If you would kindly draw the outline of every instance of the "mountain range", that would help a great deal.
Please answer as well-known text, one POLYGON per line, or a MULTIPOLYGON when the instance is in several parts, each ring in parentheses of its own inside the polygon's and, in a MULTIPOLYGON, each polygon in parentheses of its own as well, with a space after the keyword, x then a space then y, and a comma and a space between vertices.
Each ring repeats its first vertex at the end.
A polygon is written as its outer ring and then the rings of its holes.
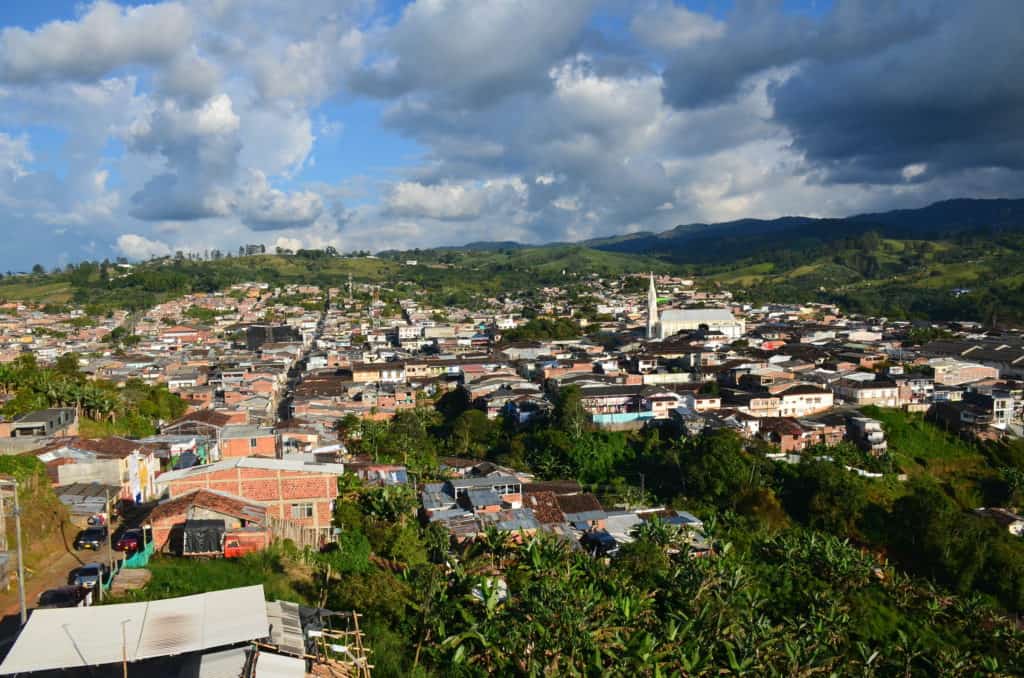
MULTIPOLYGON (((842 218, 821 218, 789 216, 768 220, 747 218, 728 222, 683 224, 662 232, 643 231, 624 235, 592 239, 576 243, 551 243, 534 247, 563 246, 573 244, 604 251, 633 254, 649 254, 680 263, 697 263, 720 260, 724 255, 735 260, 765 250, 797 247, 801 248, 857 236, 872 231, 886 238, 917 240, 947 239, 962 234, 990 230, 994 232, 1024 230, 1024 199, 954 199, 934 203, 922 208, 860 214, 842 218)), ((508 241, 495 242, 475 242, 460 246, 437 248, 446 250, 487 251, 515 249, 534 246, 508 241)))

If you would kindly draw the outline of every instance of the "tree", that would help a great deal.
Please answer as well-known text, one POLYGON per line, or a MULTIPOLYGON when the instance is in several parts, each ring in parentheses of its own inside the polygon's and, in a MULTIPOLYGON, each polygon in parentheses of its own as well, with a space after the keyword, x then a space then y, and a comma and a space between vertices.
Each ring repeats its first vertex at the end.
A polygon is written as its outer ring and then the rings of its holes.
POLYGON ((56 371, 60 374, 72 377, 76 377, 80 375, 79 368, 79 355, 74 352, 68 352, 58 357, 55 366, 56 371))
POLYGON ((554 411, 554 418, 557 426, 572 437, 580 438, 590 422, 589 414, 583 406, 581 391, 578 386, 571 385, 559 389, 556 399, 554 411))
POLYGON ((483 411, 475 409, 471 409, 463 412, 456 417, 452 425, 451 440, 455 454, 468 454, 479 457, 485 456, 491 444, 496 428, 483 411))

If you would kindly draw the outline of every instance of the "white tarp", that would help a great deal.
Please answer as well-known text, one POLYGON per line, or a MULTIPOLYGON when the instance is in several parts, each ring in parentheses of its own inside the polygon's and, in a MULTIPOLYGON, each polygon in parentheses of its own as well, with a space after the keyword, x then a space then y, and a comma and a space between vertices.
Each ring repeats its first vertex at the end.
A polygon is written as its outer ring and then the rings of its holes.
POLYGON ((78 608, 43 609, 34 611, 0 668, 0 674, 6 674, 119 663, 126 652, 129 662, 215 648, 268 637, 269 627, 262 584, 157 601, 78 608))

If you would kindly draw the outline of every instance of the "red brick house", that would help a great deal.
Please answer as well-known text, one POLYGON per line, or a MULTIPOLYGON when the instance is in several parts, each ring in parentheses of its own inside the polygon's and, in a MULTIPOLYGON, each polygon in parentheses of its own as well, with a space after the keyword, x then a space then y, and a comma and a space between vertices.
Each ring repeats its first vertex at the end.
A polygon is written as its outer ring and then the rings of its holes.
POLYGON ((198 489, 205 489, 235 496, 265 506, 267 517, 285 520, 293 524, 330 532, 334 501, 338 495, 337 478, 345 472, 343 464, 320 464, 297 461, 251 457, 228 458, 215 463, 164 473, 156 478, 157 485, 167 496, 174 498, 198 489))
POLYGON ((222 429, 220 443, 220 458, 245 457, 250 456, 277 457, 280 449, 280 437, 275 429, 248 425, 228 425, 222 429))
POLYGON ((175 497, 164 500, 151 511, 148 520, 152 528, 153 540, 158 551, 165 551, 171 546, 172 536, 176 528, 180 528, 187 520, 202 519, 223 519, 227 530, 266 526, 266 509, 262 504, 231 495, 205 489, 196 489, 175 497))

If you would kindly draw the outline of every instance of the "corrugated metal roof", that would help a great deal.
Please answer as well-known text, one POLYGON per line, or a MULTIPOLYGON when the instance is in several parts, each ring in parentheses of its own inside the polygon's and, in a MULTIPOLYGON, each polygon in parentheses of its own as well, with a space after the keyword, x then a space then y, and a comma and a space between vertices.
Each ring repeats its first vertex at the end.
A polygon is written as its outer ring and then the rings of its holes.
MULTIPOLYGON (((241 647, 218 652, 206 653, 198 657, 198 666, 196 674, 196 678, 238 678, 243 673, 247 658, 247 648, 241 647)), ((186 675, 183 671, 182 675, 186 675)))
POLYGON ((303 656, 306 652, 304 634, 298 604, 285 601, 266 602, 267 613, 270 624, 270 643, 278 647, 279 651, 298 656, 303 656))
POLYGON ((78 608, 43 609, 34 611, 0 668, 0 674, 71 668, 121 662, 126 649, 129 662, 220 647, 267 637, 269 629, 262 584, 157 601, 78 608), (127 642, 122 644, 122 624, 127 642))
POLYGON ((163 473, 156 477, 156 483, 166 483, 218 471, 229 470, 237 468, 254 468, 266 470, 295 471, 300 471, 312 473, 327 473, 340 475, 344 474, 344 465, 335 463, 306 463, 300 460, 292 460, 255 457, 235 457, 204 465, 163 473))
POLYGON ((254 678, 302 678, 306 675, 305 668, 305 663, 303 659, 261 652, 257 658, 254 678))

